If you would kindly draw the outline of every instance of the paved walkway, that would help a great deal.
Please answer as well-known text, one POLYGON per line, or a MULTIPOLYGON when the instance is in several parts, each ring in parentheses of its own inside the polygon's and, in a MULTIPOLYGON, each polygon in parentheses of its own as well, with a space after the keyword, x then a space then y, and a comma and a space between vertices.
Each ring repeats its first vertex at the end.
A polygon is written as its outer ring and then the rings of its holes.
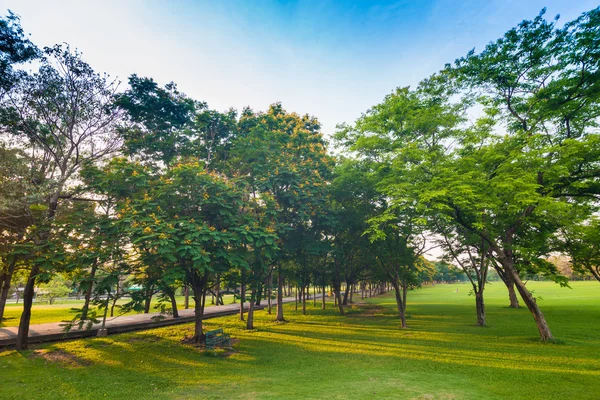
MULTIPOLYGON (((165 326, 186 323, 194 321, 194 310, 192 308, 185 310, 179 310, 179 318, 175 318, 168 316, 158 320, 151 319, 161 314, 159 313, 139 314, 115 317, 107 319, 106 324, 108 334, 112 334, 144 329, 148 329, 165 326)), ((84 329, 80 330, 75 327, 68 333, 65 333, 61 322, 43 324, 31 325, 29 332, 29 343, 38 343, 93 336, 96 336, 98 330, 101 324, 96 324, 89 330, 84 329)), ((232 304, 206 307, 204 313, 204 318, 206 319, 229 315, 233 315, 239 312, 239 304, 232 304)), ((0 347, 10 346, 15 344, 18 330, 18 327, 6 327, 0 329, 0 347)), ((283 303, 295 302, 295 297, 287 297, 283 299, 283 303)), ((254 309, 262 309, 266 307, 266 301, 263 300, 260 306, 254 309)), ((273 300, 273 307, 276 307, 276 300, 273 300)), ((248 303, 246 303, 245 310, 248 310, 248 303)))

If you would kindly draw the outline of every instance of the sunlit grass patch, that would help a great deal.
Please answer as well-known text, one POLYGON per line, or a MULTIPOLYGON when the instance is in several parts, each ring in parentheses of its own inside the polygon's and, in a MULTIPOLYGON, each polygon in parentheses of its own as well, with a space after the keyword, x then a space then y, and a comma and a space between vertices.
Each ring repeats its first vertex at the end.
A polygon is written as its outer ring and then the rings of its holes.
POLYGON ((247 331, 237 315, 207 320, 205 330, 221 327, 236 340, 233 353, 221 349, 211 353, 181 342, 183 338, 192 334, 193 326, 188 324, 98 338, 85 339, 38 346, 28 352, 0 351, 1 399, 22 398, 23 393, 34 399, 90 398, 223 399, 237 398, 254 399, 320 398, 337 399, 391 398, 408 399, 595 399, 600 391, 600 354, 598 347, 600 327, 600 292, 593 282, 573 283, 573 289, 564 289, 549 283, 529 282, 544 297, 540 303, 560 344, 543 344, 536 340, 537 332, 527 309, 509 310, 504 289, 499 285, 491 285, 487 300, 489 328, 476 327, 474 301, 463 284, 457 297, 452 284, 428 287, 409 293, 408 310, 412 316, 408 329, 400 329, 392 295, 360 300, 368 305, 352 307, 345 317, 340 317, 332 303, 323 310, 309 302, 306 316, 286 305, 287 324, 279 324, 263 310, 256 313, 255 331, 247 331), (579 301, 575 293, 594 300, 579 301), (55 355, 41 357, 37 352, 55 355))

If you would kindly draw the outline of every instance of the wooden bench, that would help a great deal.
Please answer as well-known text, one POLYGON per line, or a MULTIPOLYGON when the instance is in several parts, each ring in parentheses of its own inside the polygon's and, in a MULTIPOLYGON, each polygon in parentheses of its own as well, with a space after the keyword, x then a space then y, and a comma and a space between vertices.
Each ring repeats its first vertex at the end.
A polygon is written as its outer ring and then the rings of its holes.
POLYGON ((226 347, 231 348, 231 340, 230 335, 224 333, 222 328, 207 332, 205 338, 205 348, 208 350, 213 350, 217 346, 222 347, 226 347))

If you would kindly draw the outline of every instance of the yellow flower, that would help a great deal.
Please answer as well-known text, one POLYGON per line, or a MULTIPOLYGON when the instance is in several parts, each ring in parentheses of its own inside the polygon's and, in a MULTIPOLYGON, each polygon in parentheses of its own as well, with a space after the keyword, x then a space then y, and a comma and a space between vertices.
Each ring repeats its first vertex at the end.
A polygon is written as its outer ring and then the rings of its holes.
POLYGON ((149 227, 145 227, 147 228, 144 228, 143 232, 147 234, 151 234, 152 233, 152 229, 149 227))

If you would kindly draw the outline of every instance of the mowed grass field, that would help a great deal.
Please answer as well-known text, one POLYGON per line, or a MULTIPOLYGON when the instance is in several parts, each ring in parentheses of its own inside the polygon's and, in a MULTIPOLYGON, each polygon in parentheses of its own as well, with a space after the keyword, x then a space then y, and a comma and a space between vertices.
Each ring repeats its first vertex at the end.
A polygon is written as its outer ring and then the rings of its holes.
POLYGON ((546 282, 529 282, 528 287, 534 291, 558 342, 545 344, 537 341, 537 331, 528 310, 507 308, 506 290, 501 283, 493 283, 487 290, 488 328, 475 327, 475 306, 467 284, 438 285, 409 292, 409 329, 401 330, 395 316, 393 294, 365 300, 367 304, 354 306, 344 318, 337 315, 331 303, 325 311, 310 306, 306 317, 294 311, 292 305, 285 306, 289 323, 278 324, 264 311, 257 312, 256 331, 245 331, 236 316, 207 320, 207 329, 222 327, 237 340, 233 352, 206 352, 181 343, 182 337, 191 334, 192 325, 183 325, 93 339, 88 339, 37 346, 26 352, 0 351, 0 399, 7 399, 210 399, 561 399, 598 399, 600 395, 600 284, 596 282, 573 282, 571 290, 546 282))

